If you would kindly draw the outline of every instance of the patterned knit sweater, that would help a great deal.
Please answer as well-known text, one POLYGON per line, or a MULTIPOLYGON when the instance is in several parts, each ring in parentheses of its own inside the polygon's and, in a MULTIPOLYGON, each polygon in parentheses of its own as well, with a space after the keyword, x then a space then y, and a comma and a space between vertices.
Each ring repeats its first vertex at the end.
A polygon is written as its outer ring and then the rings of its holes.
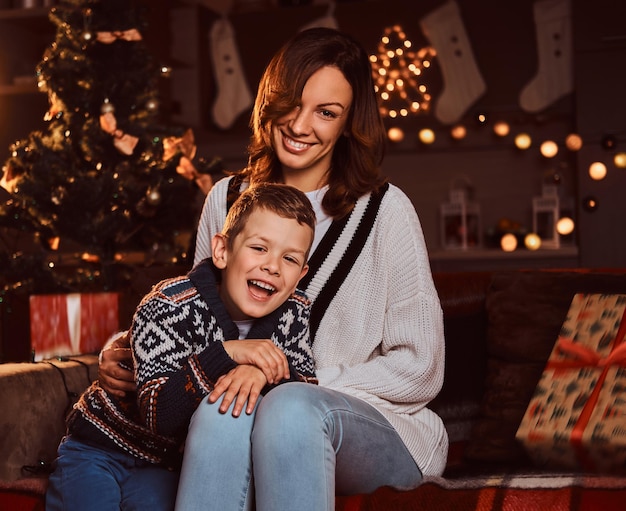
MULTIPOLYGON (((135 312, 131 329, 131 339, 138 389, 138 395, 122 401, 109 395, 95 382, 81 397, 68 419, 68 432, 86 443, 122 450, 138 458, 152 463, 175 467, 180 463, 182 446, 190 419, 198 404, 212 389, 217 379, 237 365, 226 352, 221 341, 239 339, 239 332, 219 297, 217 287, 218 271, 208 258, 196 266, 187 276, 168 279, 157 284, 144 298, 135 312)), ((296 291, 284 304, 271 314, 255 321, 246 337, 253 339, 270 339, 286 353, 290 365, 291 378, 287 381, 306 381, 316 383, 308 330, 310 303, 302 292, 296 291)))
MULTIPOLYGON (((438 393, 443 383, 445 350, 442 311, 431 273, 427 249, 418 216, 409 198, 396 186, 390 185, 379 193, 365 195, 358 199, 351 214, 333 222, 319 242, 309 261, 309 271, 299 285, 312 302, 310 325, 316 371, 320 385, 363 399, 383 414, 399 434, 424 475, 439 475, 444 471, 447 455, 448 439, 442 420, 426 406, 438 393)), ((215 183, 205 202, 197 234, 196 259, 210 256, 210 237, 221 229, 227 212, 230 177, 215 183)))

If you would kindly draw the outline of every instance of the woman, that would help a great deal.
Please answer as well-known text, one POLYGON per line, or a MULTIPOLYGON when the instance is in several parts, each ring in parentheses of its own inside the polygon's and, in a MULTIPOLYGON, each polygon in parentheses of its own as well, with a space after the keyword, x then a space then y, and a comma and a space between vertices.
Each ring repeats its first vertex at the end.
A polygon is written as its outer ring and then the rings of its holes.
POLYGON ((260 399, 254 411, 236 417, 225 412, 233 397, 219 385, 196 411, 189 428, 177 499, 177 509, 252 509, 254 500, 258 511, 303 510, 334 510, 336 494, 366 493, 386 484, 401 489, 416 488, 424 475, 441 475, 447 457, 447 436, 441 419, 426 407, 441 389, 444 367, 444 344, 441 306, 432 280, 426 247, 418 217, 408 197, 395 186, 386 184, 379 170, 385 137, 376 101, 368 55, 351 37, 331 29, 317 28, 300 32, 275 55, 261 79, 251 121, 253 131, 248 166, 236 175, 216 183, 206 200, 198 231, 196 262, 210 255, 209 239, 220 230, 230 203, 242 188, 261 181, 285 182, 307 193, 317 214, 316 234, 308 274, 298 285, 312 301, 310 328, 319 386, 294 383, 283 384, 260 399), (227 403, 216 403, 224 393, 227 403))

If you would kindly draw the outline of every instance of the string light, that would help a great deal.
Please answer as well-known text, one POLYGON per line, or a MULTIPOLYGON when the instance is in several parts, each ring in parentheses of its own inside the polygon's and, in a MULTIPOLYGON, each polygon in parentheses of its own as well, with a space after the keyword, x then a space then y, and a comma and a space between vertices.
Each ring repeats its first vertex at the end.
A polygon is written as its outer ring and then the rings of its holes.
POLYGON ((420 130, 418 134, 419 140, 424 144, 430 145, 430 144, 434 143, 435 139, 435 134, 433 130, 426 128, 421 130, 420 130))
POLYGON ((601 162, 597 161, 590 164, 588 172, 590 177, 594 180, 601 180, 605 178, 607 174, 607 168, 605 164, 601 162))
POLYGON ((525 150, 529 148, 530 147, 532 143, 532 139, 531 138, 528 134, 524 133, 519 133, 515 138, 515 144, 517 148, 521 150, 525 150))
POLYGON ((541 238, 535 233, 530 233, 526 235, 524 239, 524 243, 527 249, 534 251, 534 250, 538 250, 541 246, 541 238))
POLYGON ((619 152, 614 155, 614 165, 619 168, 626 168, 626 153, 624 152, 619 152))
POLYGON ((391 127, 388 131, 387 135, 388 135, 389 140, 393 142, 401 142, 404 138, 404 132, 401 128, 397 127, 391 127))
POLYGON ((500 244, 503 251, 507 252, 511 252, 517 249, 517 239, 515 235, 511 233, 507 233, 502 236, 500 244))
POLYGON ((398 118, 429 111, 431 96, 428 92, 427 87, 421 80, 423 71, 430 67, 431 60, 437 55, 434 48, 427 46, 416 51, 412 49, 412 43, 398 24, 385 29, 384 34, 378 45, 378 54, 369 56, 372 67, 375 89, 381 100, 380 112, 383 117, 398 118))
POLYGON ((568 235, 572 233, 574 229, 575 224, 572 218, 568 217, 563 217, 558 220, 556 227, 557 231, 560 235, 568 235))
POLYGON ((493 130, 496 135, 500 137, 504 137, 508 135, 510 131, 510 127, 509 124, 503 121, 499 121, 494 125, 493 130))
POLYGON ((467 129, 464 126, 459 124, 450 129, 450 133, 451 137, 456 140, 459 140, 464 139, 467 133, 467 129))
POLYGON ((558 152, 558 146, 554 141, 550 140, 546 140, 541 144, 540 149, 541 154, 546 158, 552 158, 556 156, 558 152))
POLYGON ((583 144, 582 138, 576 133, 572 133, 567 136, 565 140, 565 144, 567 148, 571 151, 577 151, 581 149, 583 144))

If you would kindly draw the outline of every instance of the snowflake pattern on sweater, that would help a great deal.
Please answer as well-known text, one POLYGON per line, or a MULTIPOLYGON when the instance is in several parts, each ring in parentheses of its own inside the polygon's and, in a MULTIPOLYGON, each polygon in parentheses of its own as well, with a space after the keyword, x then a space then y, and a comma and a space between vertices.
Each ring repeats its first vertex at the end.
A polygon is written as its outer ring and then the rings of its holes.
MULTIPOLYGON (((72 413, 69 432, 89 443, 122 449, 129 454, 153 463, 175 466, 180 462, 181 451, 190 418, 201 400, 212 390, 217 379, 237 365, 226 353, 222 341, 239 338, 237 326, 230 318, 217 290, 219 272, 209 259, 197 265, 188 275, 165 280, 159 283, 145 296, 135 312, 131 329, 131 339, 138 389, 137 400, 121 401, 110 396, 96 383, 84 394, 72 413)), ((310 302, 302 292, 296 291, 283 305, 267 316, 255 320, 246 338, 253 339, 270 339, 285 352, 290 365, 290 379, 282 381, 301 381, 317 383, 310 343, 309 328, 310 302)), ((263 393, 272 389, 268 384, 263 393)))

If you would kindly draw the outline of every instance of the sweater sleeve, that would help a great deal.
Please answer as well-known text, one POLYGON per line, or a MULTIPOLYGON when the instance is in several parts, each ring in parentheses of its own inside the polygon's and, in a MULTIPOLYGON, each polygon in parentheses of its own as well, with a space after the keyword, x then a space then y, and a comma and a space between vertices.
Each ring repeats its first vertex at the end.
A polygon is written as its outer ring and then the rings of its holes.
POLYGON ((231 178, 223 178, 214 185, 205 200, 202 211, 197 230, 196 245, 194 257, 194 266, 203 260, 211 256, 211 241, 213 236, 221 231, 226 217, 226 211, 228 188, 228 184, 231 178))
MULTIPOLYGON (((198 316, 199 312, 188 303, 182 306, 159 295, 156 289, 141 304, 134 315, 131 331, 131 344, 133 352, 138 389, 138 402, 141 416, 147 426, 156 433, 173 436, 184 436, 190 419, 200 402, 212 389, 217 379, 237 365, 227 354, 221 342, 209 342, 204 348, 198 348, 197 337, 203 340, 211 333, 203 329, 214 327, 214 323, 198 316)), ((224 339, 214 338, 213 341, 219 341, 224 339)))

